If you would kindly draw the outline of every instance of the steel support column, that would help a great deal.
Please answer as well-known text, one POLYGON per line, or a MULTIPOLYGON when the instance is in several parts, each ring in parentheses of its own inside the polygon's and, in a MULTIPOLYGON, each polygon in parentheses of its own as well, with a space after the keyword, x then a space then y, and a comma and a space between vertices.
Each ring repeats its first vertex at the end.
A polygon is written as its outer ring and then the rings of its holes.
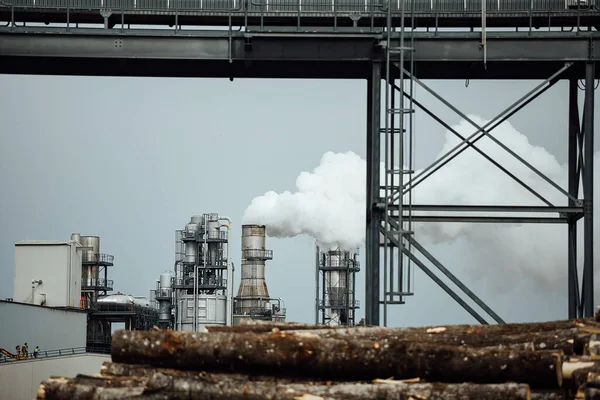
POLYGON ((379 200, 380 172, 380 117, 381 95, 381 63, 375 60, 371 65, 371 75, 368 80, 367 119, 367 152, 366 156, 367 182, 365 250, 366 248, 365 287, 365 323, 371 325, 379 325, 380 273, 380 251, 379 246, 380 230, 382 217, 381 212, 376 206, 379 200))
MULTIPOLYGON (((568 189, 571 196, 578 198, 580 173, 578 168, 579 152, 578 140, 580 133, 577 80, 572 78, 569 82, 569 121, 568 132, 569 136, 568 141, 568 189)), ((577 267, 577 218, 573 215, 569 215, 568 232, 568 319, 578 318, 578 313, 580 300, 577 267)), ((569 206, 573 207, 576 205, 574 200, 569 197, 569 206)))
POLYGON ((593 227, 593 179, 594 137, 594 72, 595 66, 593 62, 586 62, 585 87, 584 118, 583 124, 584 142, 584 159, 583 180, 584 202, 584 264, 582 288, 583 297, 582 301, 583 305, 583 317, 589 317, 593 316, 594 310, 594 301, 593 284, 594 274, 593 270, 594 266, 593 227))

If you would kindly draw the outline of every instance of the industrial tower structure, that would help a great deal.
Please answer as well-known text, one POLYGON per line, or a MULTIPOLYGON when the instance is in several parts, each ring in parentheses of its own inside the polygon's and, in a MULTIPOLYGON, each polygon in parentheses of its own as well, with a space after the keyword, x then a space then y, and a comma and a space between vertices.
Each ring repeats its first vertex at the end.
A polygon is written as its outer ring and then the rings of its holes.
POLYGON ((15 74, 125 76, 241 78, 352 79, 367 81, 366 140, 367 166, 365 298, 365 323, 375 325, 386 324, 389 305, 403 304, 412 293, 410 277, 416 266, 480 323, 504 321, 423 245, 413 233, 415 223, 562 224, 569 233, 563 248, 568 255, 565 289, 569 296, 564 312, 571 318, 594 315, 593 181, 594 157, 594 110, 597 70, 600 59, 600 8, 597 1, 561 0, 474 1, 468 0, 373 0, 323 3, 310 0, 269 0, 186 3, 184 15, 179 1, 150 5, 135 1, 128 7, 107 9, 101 0, 83 7, 75 0, 37 2, 5 1, 0 3, 0 49, 0 73, 15 74), (563 128, 568 155, 568 184, 563 188, 493 135, 493 130, 559 82, 568 82, 568 124, 563 128), (478 152, 531 195, 526 204, 414 204, 412 190, 466 149, 478 152), (435 79, 474 80, 539 80, 539 84, 481 127, 424 82, 435 79), (414 170, 414 113, 423 112, 460 139, 461 144, 416 174, 414 170), (484 136, 561 194, 562 201, 551 202, 489 155, 478 143, 484 136), (465 138, 414 95, 416 86, 473 126, 473 133, 465 138), (209 32, 186 31, 186 35, 179 34, 183 24, 227 27, 209 32), (137 24, 171 27, 127 34, 137 24), (86 30, 77 23, 104 23, 104 29, 86 30), (67 25, 32 27, 29 22, 52 23, 67 25), (578 92, 583 92, 583 111, 579 105, 578 92), (583 227, 583 238, 576 232, 579 221, 583 227))
MULTIPOLYGON (((232 284, 233 268, 230 258, 229 234, 231 219, 214 213, 192 216, 190 221, 183 230, 176 230, 176 256, 174 281, 172 285, 173 293, 173 305, 175 309, 175 329, 183 331, 199 331, 205 325, 232 325, 232 284)), ((164 274, 159 282, 159 291, 156 299, 163 308, 161 312, 161 325, 167 325, 167 308, 170 308, 168 300, 170 279, 164 274)))
POLYGON ((360 269, 360 264, 357 259, 358 249, 354 252, 340 248, 322 251, 317 245, 316 284, 316 323, 326 325, 346 325, 351 326, 356 325, 355 313, 359 306, 359 301, 355 299, 355 275, 360 269))
POLYGON ((112 335, 112 323, 124 323, 126 329, 145 330, 152 329, 157 320, 157 312, 149 306, 146 297, 125 295, 120 293, 114 294, 109 294, 113 289, 114 282, 108 278, 108 267, 114 266, 114 255, 102 253, 100 245, 100 236, 83 236, 78 233, 73 233, 70 241, 77 242, 81 257, 81 291, 80 308, 87 310, 87 333, 86 344, 88 348, 109 349, 112 335))
POLYGON ((93 308, 97 302, 100 296, 106 296, 108 292, 113 290, 113 280, 108 280, 108 267, 114 266, 114 256, 109 254, 101 253, 100 248, 100 237, 96 236, 82 236, 78 233, 73 233, 70 238, 81 245, 81 261, 82 265, 81 278, 81 308, 93 308))
POLYGON ((241 267, 241 280, 237 295, 235 299, 234 325, 238 325, 242 319, 252 319, 279 322, 285 322, 286 312, 282 299, 275 299, 270 297, 265 278, 265 261, 273 259, 273 250, 266 250, 265 225, 242 225, 241 248, 242 258, 241 267))

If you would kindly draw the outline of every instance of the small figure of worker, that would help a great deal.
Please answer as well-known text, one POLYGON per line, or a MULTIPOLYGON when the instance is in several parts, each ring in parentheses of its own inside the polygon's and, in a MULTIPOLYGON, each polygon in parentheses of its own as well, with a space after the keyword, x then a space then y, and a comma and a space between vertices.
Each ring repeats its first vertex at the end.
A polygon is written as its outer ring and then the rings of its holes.
POLYGON ((16 347, 16 351, 15 355, 19 356, 21 353, 21 349, 20 345, 17 345, 16 347))
POLYGON ((38 358, 39 348, 39 346, 37 346, 34 348, 34 352, 33 353, 35 358, 38 358))
POLYGON ((27 342, 25 342, 22 348, 22 353, 24 357, 27 357, 28 355, 28 346, 27 342))

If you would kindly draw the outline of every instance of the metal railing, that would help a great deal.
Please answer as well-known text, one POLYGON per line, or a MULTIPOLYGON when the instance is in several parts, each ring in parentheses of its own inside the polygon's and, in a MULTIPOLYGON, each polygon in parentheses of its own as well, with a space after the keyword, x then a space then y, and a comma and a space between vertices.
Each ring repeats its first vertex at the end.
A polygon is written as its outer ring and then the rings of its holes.
MULTIPOLYGON (((208 231, 206 235, 207 239, 212 240, 227 240, 228 238, 228 231, 208 231)), ((204 235, 201 235, 202 239, 204 235)))
POLYGON ((82 281, 82 289, 90 289, 88 288, 99 289, 111 290, 113 289, 114 281, 112 280, 105 279, 99 278, 101 279, 87 279, 82 281))
POLYGON ((36 356, 34 352, 28 352, 27 357, 18 359, 12 358, 2 354, 0 354, 0 364, 13 362, 37 360, 50 358, 64 356, 87 354, 110 354, 110 349, 98 347, 89 347, 79 347, 50 350, 40 350, 36 356))
MULTIPOLYGON (((227 279, 225 278, 221 279, 217 278, 206 279, 204 282, 200 282, 197 284, 201 287, 227 287, 227 279)), ((189 278, 175 278, 174 283, 174 287, 190 286, 194 286, 194 281, 193 276, 189 278)))
POLYGON ((168 299, 172 298, 172 292, 173 292, 171 288, 160 288, 162 289, 157 289, 152 291, 153 293, 153 297, 151 294, 151 299, 159 300, 160 299, 168 299))
POLYGON ((279 309, 274 312, 273 308, 269 307, 235 307, 234 311, 234 315, 239 316, 258 317, 262 316, 267 317, 275 315, 276 316, 281 316, 286 315, 286 308, 279 309))
MULTIPOLYGON (((100 254, 88 253, 84 252, 82 255, 82 262, 85 263, 111 264, 113 264, 114 260, 114 256, 109 254, 99 253, 100 254)), ((76 0, 55 0, 60 2, 73 1, 78 1, 76 0)), ((18 0, 16 1, 22 2, 22 0, 18 0)), ((0 8, 2 4, 0 1, 0 8)))
POLYGON ((101 344, 110 344, 112 340, 111 334, 107 334, 99 332, 94 332, 96 333, 87 333, 86 338, 86 342, 88 343, 101 344))
MULTIPOLYGON (((322 308, 330 308, 339 309, 346 308, 346 301, 342 300, 319 300, 319 307, 322 308)), ((358 300, 353 300, 355 301, 351 302, 350 308, 360 308, 360 301, 358 300)))
MULTIPOLYGON (((193 259, 193 261, 184 256, 184 258, 179 261, 185 264, 193 264, 198 265, 200 269, 204 269, 204 261, 201 255, 196 255, 193 259)), ((210 264, 207 260, 206 269, 210 269, 213 268, 218 269, 227 268, 227 260, 216 260, 210 264)))
POLYGON ((129 314, 132 313, 137 315, 153 317, 157 318, 158 314, 157 310, 152 307, 149 301, 147 306, 136 304, 103 303, 97 302, 94 308, 96 312, 108 312, 113 313, 117 315, 121 313, 125 313, 129 314))
POLYGON ((360 262, 352 259, 345 259, 331 258, 326 260, 325 264, 320 263, 320 267, 322 270, 333 269, 344 269, 342 270, 348 269, 349 271, 360 270, 360 262))
MULTIPOLYGON (((139 11, 181 11, 237 13, 243 12, 292 13, 306 14, 315 13, 361 13, 384 12, 389 4, 393 12, 401 10, 401 1, 407 2, 412 0, 249 0, 88 0, 1 0, 0 7, 31 9, 39 8, 59 10, 64 9, 72 11, 83 10, 105 10, 113 13, 139 11)), ((487 14, 500 13, 516 13, 579 10, 593 9, 598 12, 598 0, 486 0, 486 10, 487 14)), ((482 8, 481 0, 414 0, 414 13, 480 13, 482 8)))
POLYGON ((246 259, 247 260, 269 260, 273 259, 273 251, 271 250, 255 249, 247 249, 242 251, 242 258, 246 259))

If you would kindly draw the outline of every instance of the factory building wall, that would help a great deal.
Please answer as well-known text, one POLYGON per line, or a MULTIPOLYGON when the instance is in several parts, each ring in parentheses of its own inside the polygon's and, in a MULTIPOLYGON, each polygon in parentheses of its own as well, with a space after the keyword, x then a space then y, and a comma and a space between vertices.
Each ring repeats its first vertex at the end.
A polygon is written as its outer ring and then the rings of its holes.
POLYGON ((0 398, 14 400, 29 400, 37 398, 37 392, 41 382, 53 376, 74 377, 78 374, 86 374, 93 375, 99 373, 103 362, 110 361, 110 355, 90 354, 82 354, 71 356, 50 358, 46 359, 18 361, 0 364, 0 398))
POLYGON ((0 347, 14 354, 16 345, 22 345, 27 342, 31 353, 37 344, 41 350, 53 350, 80 347, 86 347, 86 327, 87 315, 84 311, 68 310, 59 310, 46 307, 10 302, 0 301, 0 347))
POLYGON ((14 293, 14 301, 24 303, 41 304, 45 296, 45 306, 56 307, 80 307, 81 287, 81 259, 77 251, 77 245, 73 242, 50 243, 46 244, 34 241, 18 242, 15 246, 14 293), (37 285, 32 291, 32 280, 42 280, 42 284, 37 285))

